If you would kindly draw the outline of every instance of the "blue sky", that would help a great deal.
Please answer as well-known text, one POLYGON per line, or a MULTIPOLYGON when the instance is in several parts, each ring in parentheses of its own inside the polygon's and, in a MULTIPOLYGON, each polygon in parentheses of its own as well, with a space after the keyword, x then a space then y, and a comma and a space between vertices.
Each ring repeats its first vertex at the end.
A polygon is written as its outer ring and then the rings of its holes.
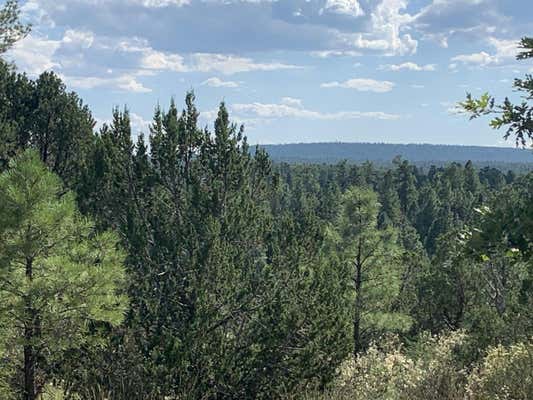
POLYGON ((532 61, 515 61, 516 43, 523 35, 533 35, 533 1, 529 0, 28 0, 21 1, 24 19, 33 23, 33 32, 7 55, 32 77, 45 70, 53 70, 89 104, 98 122, 109 120, 112 107, 128 105, 136 132, 147 131, 155 104, 167 107, 171 96, 180 104, 187 90, 195 89, 203 124, 211 124, 219 101, 226 101, 234 121, 245 124, 249 143, 276 143, 328 141, 504 145, 502 134, 487 127, 487 121, 468 122, 467 117, 454 113, 454 104, 464 98, 466 92, 480 94, 486 89, 499 98, 510 93, 513 78, 533 71, 532 61))

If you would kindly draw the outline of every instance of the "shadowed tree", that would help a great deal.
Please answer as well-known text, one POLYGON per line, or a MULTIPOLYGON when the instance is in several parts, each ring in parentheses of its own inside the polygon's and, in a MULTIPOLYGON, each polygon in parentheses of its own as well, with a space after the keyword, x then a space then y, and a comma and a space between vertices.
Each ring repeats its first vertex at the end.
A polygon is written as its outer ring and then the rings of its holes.
POLYGON ((95 123, 88 108, 74 92, 68 92, 65 85, 58 76, 51 72, 45 72, 35 81, 30 80, 23 74, 17 73, 5 63, 0 63, 0 133, 0 171, 5 167, 10 159, 20 152, 28 148, 37 150, 41 159, 51 170, 62 178, 68 188, 73 189, 75 185, 80 183, 82 174, 85 169, 87 154, 91 151, 94 141, 93 128, 95 123))

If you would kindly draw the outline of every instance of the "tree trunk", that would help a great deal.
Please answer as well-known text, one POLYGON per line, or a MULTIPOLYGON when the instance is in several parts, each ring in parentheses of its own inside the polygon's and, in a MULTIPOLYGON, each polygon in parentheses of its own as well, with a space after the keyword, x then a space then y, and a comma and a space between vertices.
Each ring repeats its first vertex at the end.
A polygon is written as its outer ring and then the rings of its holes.
MULTIPOLYGON (((32 345, 26 344, 24 347, 24 400, 36 400, 35 379, 35 369, 34 350, 32 345)), ((31 328, 25 328, 25 337, 26 341, 31 340, 32 335, 31 328)))
POLYGON ((356 356, 362 351, 361 334, 361 313, 362 301, 361 297, 362 277, 361 252, 362 243, 360 238, 359 243, 359 249, 355 266, 356 271, 355 272, 355 299, 354 322, 353 326, 354 330, 353 334, 354 340, 354 355, 356 356))
MULTIPOLYGON (((33 307, 32 301, 29 295, 26 299, 26 313, 24 333, 25 344, 24 345, 24 400, 35 400, 37 397, 37 393, 35 385, 35 373, 36 365, 35 349, 32 342, 35 336, 35 330, 37 322, 36 312, 33 307)), ((32 280, 33 270, 32 266, 33 260, 28 258, 26 261, 26 278, 30 281, 32 280)))

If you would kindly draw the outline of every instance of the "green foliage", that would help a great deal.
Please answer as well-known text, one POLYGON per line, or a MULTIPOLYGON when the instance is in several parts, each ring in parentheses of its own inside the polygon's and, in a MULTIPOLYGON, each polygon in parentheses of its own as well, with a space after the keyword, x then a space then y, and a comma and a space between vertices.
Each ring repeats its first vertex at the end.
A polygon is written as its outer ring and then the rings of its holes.
MULTIPOLYGON (((487 93, 483 94, 479 99, 475 99, 471 94, 467 94, 466 100, 458 104, 466 113, 470 114, 471 119, 486 115, 496 114, 497 116, 492 119, 489 124, 493 129, 499 129, 503 127, 507 127, 504 137, 505 139, 514 136, 516 145, 526 146, 529 141, 533 139, 533 109, 530 104, 530 101, 533 97, 533 75, 527 74, 524 79, 515 79, 513 86, 516 91, 523 93, 523 100, 518 104, 513 103, 509 98, 505 98, 502 104, 497 104, 494 98, 487 93)), ((533 42, 532 38, 524 37, 520 43, 520 48, 524 50, 518 54, 517 59, 522 60, 533 57, 533 42)))
POLYGON ((0 98, 2 102, 0 113, 0 171, 6 167, 9 160, 18 153, 28 148, 35 149, 44 163, 55 173, 61 177, 69 188, 74 189, 75 184, 80 182, 81 174, 85 168, 85 157, 92 147, 94 121, 88 108, 74 92, 67 92, 65 84, 54 73, 45 72, 36 81, 31 81, 24 75, 16 73, 6 63, 0 62, 0 98))
POLYGON ((472 331, 478 333, 477 345, 486 342, 493 344, 498 343, 510 343, 528 340, 532 333, 530 325, 533 300, 531 289, 532 275, 530 225, 532 221, 530 179, 525 179, 503 191, 504 195, 479 211, 479 223, 477 228, 473 229, 468 245, 467 256, 476 264, 474 279, 478 293, 471 305, 477 309, 471 320, 475 327, 472 331))
MULTIPOLYGON (((262 149, 250 150, 242 127, 233 124, 224 103, 220 105, 213 132, 199 128, 194 93, 187 94, 182 112, 173 100, 167 110, 157 107, 147 137, 132 138, 129 110, 114 109, 112 121, 95 134, 90 110, 53 74, 45 73, 35 82, 0 63, 0 170, 0 305, 0 355, 0 398, 9 399, 22 393, 23 372, 34 376, 35 391, 53 398, 116 399, 234 399, 301 398, 304 393, 320 393, 349 398, 431 398, 435 390, 443 400, 465 397, 466 370, 479 366, 470 386, 490 391, 501 376, 518 379, 504 361, 488 374, 480 364, 490 346, 526 343, 531 336, 532 285, 533 177, 466 162, 421 168, 398 157, 386 168, 371 164, 275 164, 262 149), (385 337, 397 335, 392 344, 385 337)), ((489 97, 471 107, 491 106, 489 97)))
POLYGON ((126 305, 126 298, 116 292, 124 283, 124 272, 122 268, 123 255, 117 248, 117 236, 109 232, 95 233, 91 222, 77 213, 73 193, 64 193, 59 178, 46 170, 35 152, 27 151, 10 162, 9 169, 0 175, 0 277, 0 310, 2 325, 4 354, 15 367, 23 362, 27 380, 27 368, 31 368, 35 396, 49 378, 54 364, 61 362, 66 350, 77 347, 86 340, 88 323, 97 321, 117 324, 122 320, 126 305), (24 362, 19 356, 24 347, 24 362))
POLYGON ((194 96, 191 92, 185 99, 186 109, 179 114, 174 101, 167 112, 157 108, 151 129, 149 156, 142 138, 135 146, 131 140, 128 112, 115 110, 112 124, 103 127, 95 142, 81 190, 82 209, 97 215, 101 227, 117 227, 128 251, 127 264, 131 304, 125 328, 115 331, 112 347, 117 346, 117 358, 100 355, 110 371, 113 365, 143 364, 143 368, 134 369, 137 379, 131 379, 131 372, 122 368, 105 380, 99 379, 94 365, 70 375, 69 384, 75 391, 94 390, 96 383, 109 389, 131 385, 113 396, 127 398, 140 391, 147 397, 167 395, 215 398, 268 398, 304 387, 325 386, 334 376, 336 367, 350 352, 350 326, 349 285, 344 270, 331 268, 322 249, 323 230, 304 196, 292 199, 298 207, 272 212, 285 193, 276 185, 270 162, 265 153, 259 151, 252 157, 241 129, 231 123, 225 106, 221 103, 213 135, 198 128, 194 96), (141 389, 136 382, 145 382, 141 389))
POLYGON ((389 331, 407 331, 410 326, 410 320, 408 316, 395 311, 393 306, 400 292, 402 273, 402 267, 399 263, 399 254, 396 245, 396 237, 397 233, 394 228, 377 229, 379 206, 377 196, 372 190, 355 188, 349 188, 343 196, 340 211, 334 228, 330 233, 333 249, 332 253, 338 257, 340 263, 347 266, 352 272, 354 307, 354 352, 359 352, 372 340, 382 333, 389 331))
POLYGON ((20 23, 20 9, 17 0, 7 0, 0 10, 0 55, 4 53, 12 47, 14 43, 26 36, 29 33, 31 26, 20 23))

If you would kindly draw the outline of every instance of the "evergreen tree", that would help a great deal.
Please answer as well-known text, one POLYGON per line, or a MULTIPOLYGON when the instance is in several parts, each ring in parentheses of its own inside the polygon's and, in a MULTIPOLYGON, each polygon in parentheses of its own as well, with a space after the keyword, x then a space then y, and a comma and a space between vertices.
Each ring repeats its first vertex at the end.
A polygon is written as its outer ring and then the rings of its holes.
POLYGON ((434 255, 436 248, 436 241, 440 234, 441 234, 446 230, 445 221, 441 220, 441 212, 442 206, 435 191, 434 185, 425 185, 420 192, 420 210, 417 217, 416 226, 422 241, 429 255, 434 255))
POLYGON ((6 349, 11 349, 6 356, 13 365, 22 365, 24 386, 15 388, 27 400, 35 400, 49 379, 53 365, 61 362, 65 351, 80 345, 86 340, 87 329, 92 321, 108 322, 116 325, 122 320, 126 305, 126 299, 120 292, 124 279, 124 272, 122 268, 123 255, 117 248, 117 237, 109 232, 97 234, 91 221, 80 216, 77 211, 72 193, 65 193, 58 177, 47 171, 35 152, 28 151, 12 160, 8 170, 0 175, 0 259, 2 267, 0 273, 1 319, 8 334, 2 337, 6 349))
POLYGON ((14 156, 16 151, 25 140, 22 132, 29 131, 31 123, 33 88, 33 83, 24 75, 16 73, 13 68, 3 62, 0 62, 0 99, 2 106, 0 109, 0 171, 6 168, 10 158, 14 156))
POLYGON ((418 209, 417 203, 418 203, 417 181, 414 168, 405 160, 403 161, 400 160, 396 161, 397 167, 396 172, 398 188, 398 194, 403 215, 408 218, 409 221, 414 222, 418 209))
POLYGON ((469 262, 462 253, 463 249, 460 239, 463 232, 458 229, 448 231, 439 236, 435 253, 431 263, 421 276, 417 284, 418 298, 417 322, 419 330, 425 330, 435 333, 448 330, 456 330, 464 328, 465 313, 472 294, 469 289, 469 283, 470 275, 469 262))
POLYGON ((379 218, 379 227, 385 227, 390 225, 399 226, 401 219, 401 214, 400 201, 394 181, 393 171, 389 170, 383 176, 379 190, 381 207, 379 218))
POLYGON ((25 75, 14 73, 5 63, 0 63, 0 98, 2 102, 2 109, 0 113, 0 169, 5 167, 10 158, 28 148, 37 149, 41 159, 51 170, 62 178, 69 188, 74 189, 74 185, 79 182, 85 166, 85 156, 90 152, 94 137, 92 130, 95 123, 88 108, 74 92, 67 92, 66 87, 59 77, 50 72, 45 72, 35 81, 28 80, 25 75))
POLYGON ((323 233, 317 213, 321 188, 317 179, 307 180, 299 178, 290 194, 278 187, 268 155, 258 149, 252 157, 241 129, 231 123, 225 105, 221 105, 213 134, 197 129, 194 99, 190 93, 186 99, 186 109, 180 114, 173 102, 168 112, 156 109, 150 137, 150 156, 142 140, 134 147, 129 137, 129 120, 126 113, 116 112, 112 123, 98 135, 83 197, 91 200, 86 209, 97 214, 101 226, 114 226, 121 232, 128 254, 129 292, 132 300, 127 320, 127 331, 115 331, 114 357, 92 354, 108 363, 109 379, 103 381, 92 366, 85 368, 85 373, 72 377, 73 385, 89 387, 97 382, 107 388, 107 396, 129 398, 140 391, 145 396, 183 396, 187 398, 267 398, 306 386, 323 386, 333 379, 336 369, 349 351, 347 313, 348 287, 341 269, 330 269, 322 251, 323 233), (144 368, 132 368, 138 379, 132 379, 125 368, 140 361, 144 368), (129 384, 117 393, 118 382, 129 384), (125 366, 114 371, 114 364, 125 366), (138 382, 146 382, 141 389, 138 382))
POLYGON ((402 272, 402 267, 399 263, 399 255, 396 240, 397 232, 392 228, 381 230, 377 228, 377 222, 379 207, 376 194, 368 189, 349 188, 344 195, 335 229, 332 233, 332 237, 341 262, 351 267, 354 292, 353 320, 354 352, 357 355, 368 345, 369 341, 378 337, 381 333, 389 331, 403 331, 409 328, 410 324, 408 316, 394 311, 393 306, 400 291, 402 272))

